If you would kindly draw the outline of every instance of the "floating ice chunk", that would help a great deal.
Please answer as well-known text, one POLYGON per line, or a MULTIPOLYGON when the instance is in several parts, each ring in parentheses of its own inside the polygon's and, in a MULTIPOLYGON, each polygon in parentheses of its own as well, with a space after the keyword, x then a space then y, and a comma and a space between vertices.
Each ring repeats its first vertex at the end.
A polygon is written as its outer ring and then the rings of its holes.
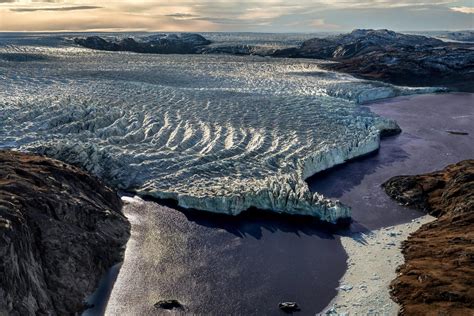
POLYGON ((344 291, 351 291, 353 288, 353 286, 349 284, 344 284, 340 286, 337 288, 344 291))

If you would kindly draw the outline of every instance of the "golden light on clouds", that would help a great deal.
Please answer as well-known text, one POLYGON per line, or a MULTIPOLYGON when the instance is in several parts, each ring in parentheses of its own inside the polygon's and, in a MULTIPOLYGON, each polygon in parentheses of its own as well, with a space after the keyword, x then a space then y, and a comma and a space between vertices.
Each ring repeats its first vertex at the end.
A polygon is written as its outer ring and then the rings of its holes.
POLYGON ((310 25, 315 28, 332 29, 336 29, 340 28, 340 26, 335 24, 326 23, 324 19, 314 19, 316 20, 312 21, 310 25))
POLYGON ((454 11, 455 11, 467 14, 474 14, 474 7, 454 7, 450 8, 454 11))
POLYGON ((469 1, 443 0, 420 1, 410 0, 302 0, 296 1, 272 0, 241 0, 237 1, 223 0, 172 0, 168 1, 156 0, 133 1, 129 0, 94 1, 89 0, 0 0, 0 31, 115 31, 120 30, 153 31, 187 31, 192 32, 215 31, 316 31, 349 30, 356 27, 367 28, 396 28, 403 21, 402 25, 409 29, 461 28, 472 29, 472 19, 467 18, 468 13, 474 13, 473 7, 469 5, 469 1))
POLYGON ((9 3, 0 7, 0 30, 7 31, 107 31, 111 30, 184 31, 191 31, 202 30, 213 31, 218 29, 213 22, 202 20, 193 20, 179 19, 170 15, 180 12, 190 12, 189 8, 180 6, 155 6, 151 3, 143 2, 138 5, 132 2, 127 1, 111 2, 99 7, 96 2, 81 2, 69 1, 65 3, 60 2, 52 3, 41 3, 29 1, 21 1, 13 5, 9 3))

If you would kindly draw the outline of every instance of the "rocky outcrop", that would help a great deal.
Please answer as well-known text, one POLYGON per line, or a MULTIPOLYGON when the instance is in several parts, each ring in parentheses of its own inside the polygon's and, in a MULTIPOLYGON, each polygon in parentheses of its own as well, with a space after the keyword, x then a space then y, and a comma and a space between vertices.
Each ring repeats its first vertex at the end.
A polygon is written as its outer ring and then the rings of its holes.
POLYGON ((107 40, 98 36, 94 36, 85 38, 75 38, 74 42, 84 47, 93 49, 111 51, 126 51, 142 53, 167 54, 194 54, 199 52, 200 48, 209 44, 212 43, 200 35, 196 34, 186 34, 160 34, 149 36, 142 38, 127 38, 119 40, 115 39, 107 40))
POLYGON ((102 274, 114 264, 123 259, 123 247, 128 239, 130 226, 121 211, 122 202, 115 192, 105 186, 99 181, 79 169, 45 157, 10 151, 0 151, 0 315, 74 315, 84 309, 84 300, 95 288, 102 274))
POLYGON ((422 210, 438 218, 434 221, 424 225, 404 242, 402 248, 406 263, 399 267, 399 276, 391 283, 391 292, 395 300, 402 305, 401 314, 406 315, 472 315, 474 311, 474 160, 467 160, 456 164, 448 166, 444 170, 424 175, 414 176, 400 176, 392 178, 383 185, 386 192, 403 205, 422 210))
POLYGON ((351 33, 325 38, 317 38, 306 41, 298 48, 293 48, 277 51, 273 56, 286 57, 315 58, 336 61, 338 62, 324 65, 326 69, 348 73, 362 78, 383 81, 398 85, 419 86, 445 86, 464 91, 474 91, 471 83, 474 78, 474 48, 472 44, 458 43, 448 43, 434 38, 417 35, 408 35, 386 30, 355 30, 351 33))

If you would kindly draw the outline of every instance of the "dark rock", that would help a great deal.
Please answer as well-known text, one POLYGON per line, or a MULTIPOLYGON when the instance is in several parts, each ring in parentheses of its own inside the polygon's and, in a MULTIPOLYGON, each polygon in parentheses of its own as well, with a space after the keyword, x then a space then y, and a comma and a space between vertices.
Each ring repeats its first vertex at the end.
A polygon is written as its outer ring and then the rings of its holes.
POLYGON ((450 134, 457 135, 469 135, 469 133, 467 132, 458 131, 450 130, 445 131, 450 134))
POLYGON ((174 309, 179 309, 184 310, 184 307, 179 301, 175 300, 161 300, 154 304, 154 307, 158 309, 165 309, 169 310, 174 309))
POLYGON ((283 303, 279 303, 278 307, 283 311, 287 313, 291 313, 293 312, 300 311, 300 309, 297 303, 295 302, 281 302, 283 303))
POLYGON ((122 260, 124 246, 129 236, 130 225, 121 212, 122 202, 115 192, 105 186, 98 180, 79 169, 45 157, 9 151, 0 151, 0 315, 73 315, 81 312, 85 307, 84 300, 95 288, 104 272, 114 264, 122 260))
POLYGON ((199 53, 202 47, 212 43, 200 35, 196 34, 182 34, 178 35, 174 34, 157 34, 141 38, 127 38, 120 40, 113 39, 111 40, 106 40, 100 37, 96 36, 84 38, 75 38, 74 42, 79 45, 93 49, 111 51, 126 51, 142 53, 165 54, 194 54, 199 53))
POLYGON ((74 41, 75 43, 88 48, 91 48, 99 50, 118 51, 121 49, 117 43, 110 42, 98 36, 91 36, 93 37, 81 38, 75 38, 74 41))
POLYGON ((403 204, 426 212, 437 217, 435 221, 424 225, 403 243, 402 250, 406 262, 398 268, 399 276, 391 283, 391 293, 395 300, 401 304, 402 308, 401 315, 472 315, 474 306, 474 160, 467 160, 448 166, 444 170, 423 175, 394 177, 382 185, 388 195, 403 204))
POLYGON ((388 137, 397 135, 401 133, 402 131, 401 129, 398 125, 392 128, 389 128, 383 129, 380 131, 380 135, 383 139, 383 137, 388 137))

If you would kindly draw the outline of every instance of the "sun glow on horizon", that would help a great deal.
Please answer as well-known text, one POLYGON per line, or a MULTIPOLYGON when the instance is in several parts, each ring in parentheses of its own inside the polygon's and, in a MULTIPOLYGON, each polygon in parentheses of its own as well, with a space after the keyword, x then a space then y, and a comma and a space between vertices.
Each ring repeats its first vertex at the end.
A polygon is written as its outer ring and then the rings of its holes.
POLYGON ((438 0, 421 2, 413 0, 373 0, 357 1, 353 0, 317 1, 304 0, 290 3, 282 0, 265 0, 258 2, 251 0, 237 1, 181 0, 164 3, 162 1, 150 0, 138 2, 126 0, 106 1, 99 2, 90 0, 0 0, 0 31, 183 31, 192 32, 217 31, 307 32, 324 31, 342 31, 357 28, 387 28, 402 30, 472 29, 474 8, 468 1, 438 0))

